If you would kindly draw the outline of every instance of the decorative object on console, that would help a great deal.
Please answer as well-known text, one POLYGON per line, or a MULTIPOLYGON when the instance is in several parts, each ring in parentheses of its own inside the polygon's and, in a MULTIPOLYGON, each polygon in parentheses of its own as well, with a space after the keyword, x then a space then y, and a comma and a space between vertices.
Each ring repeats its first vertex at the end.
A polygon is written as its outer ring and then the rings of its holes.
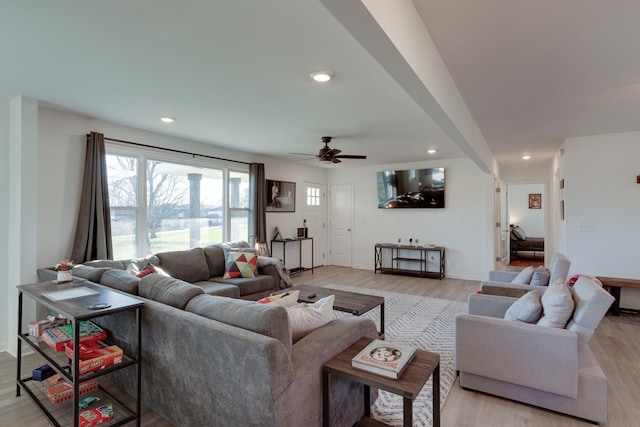
POLYGON ((53 269, 57 272, 57 283, 63 283, 72 281, 73 279, 71 271, 74 267, 74 264, 72 260, 62 260, 61 262, 55 265, 53 269))
POLYGON ((266 180, 267 190, 267 199, 266 212, 295 212, 295 205, 296 183, 283 181, 270 180, 266 180))

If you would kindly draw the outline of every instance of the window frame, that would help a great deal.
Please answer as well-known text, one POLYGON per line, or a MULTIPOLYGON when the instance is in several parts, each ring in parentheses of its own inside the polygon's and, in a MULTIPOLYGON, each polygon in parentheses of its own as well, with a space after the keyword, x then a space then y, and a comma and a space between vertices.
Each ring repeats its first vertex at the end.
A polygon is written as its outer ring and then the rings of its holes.
MULTIPOLYGON (((111 210, 130 211, 138 211, 138 221, 136 233, 135 257, 144 257, 151 253, 150 249, 146 247, 145 231, 140 230, 148 230, 148 224, 147 209, 148 205, 147 196, 147 182, 146 178, 148 161, 155 161, 216 170, 220 170, 222 174, 222 207, 223 211, 222 234, 222 242, 230 241, 231 229, 231 219, 232 211, 247 211, 247 219, 249 215, 249 205, 245 208, 231 208, 229 198, 230 175, 233 173, 246 174, 248 180, 250 172, 248 164, 229 162, 201 157, 166 151, 159 149, 141 147, 114 141, 105 141, 105 153, 109 155, 133 157, 137 159, 138 186, 137 207, 110 207, 111 210)), ((243 240, 249 240, 248 234, 243 240)))

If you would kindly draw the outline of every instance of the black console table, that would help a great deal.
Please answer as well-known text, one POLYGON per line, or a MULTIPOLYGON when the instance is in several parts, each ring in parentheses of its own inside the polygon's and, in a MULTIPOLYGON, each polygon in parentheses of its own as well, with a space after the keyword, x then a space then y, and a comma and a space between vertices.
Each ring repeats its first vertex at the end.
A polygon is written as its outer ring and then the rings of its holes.
POLYGON ((85 280, 75 278, 72 282, 59 285, 53 282, 23 285, 18 286, 18 324, 16 396, 20 396, 23 389, 53 426, 79 426, 79 415, 82 410, 79 407, 81 382, 100 377, 114 371, 131 367, 136 380, 135 409, 129 407, 102 385, 98 385, 98 389, 88 394, 99 397, 100 404, 111 403, 115 418, 107 425, 122 425, 134 421, 136 426, 140 426, 141 416, 141 368, 142 352, 141 347, 142 301, 85 280), (122 362, 90 373, 80 374, 80 361, 77 350, 72 359, 68 358, 64 351, 56 352, 39 338, 32 336, 25 332, 25 319, 23 319, 23 296, 26 296, 55 313, 63 314, 72 323, 74 332, 74 349, 78 349, 80 341, 79 326, 81 321, 131 310, 136 312, 136 324, 131 326, 137 330, 134 354, 125 354, 122 362), (69 401, 53 404, 47 398, 45 384, 35 380, 32 376, 24 376, 22 344, 27 346, 42 358, 54 371, 62 376, 73 388, 73 398, 69 401), (105 308, 95 307, 99 303, 104 304, 105 308))
POLYGON ((314 245, 312 237, 299 237, 301 238, 289 239, 275 239, 270 241, 270 248, 272 256, 274 256, 273 247, 273 243, 278 243, 282 244, 282 251, 283 255, 282 260, 286 267, 286 247, 288 243, 293 242, 298 242, 299 253, 298 266, 288 270, 291 273, 295 273, 304 271, 309 270, 313 273, 314 266, 313 262, 314 256, 314 245), (302 266, 303 241, 310 241, 311 249, 311 266, 310 268, 302 266))
POLYGON ((375 245, 375 274, 379 271, 396 274, 401 274, 416 275, 422 277, 433 277, 441 279, 445 278, 445 248, 433 246, 419 246, 403 245, 384 243, 379 243, 375 245))

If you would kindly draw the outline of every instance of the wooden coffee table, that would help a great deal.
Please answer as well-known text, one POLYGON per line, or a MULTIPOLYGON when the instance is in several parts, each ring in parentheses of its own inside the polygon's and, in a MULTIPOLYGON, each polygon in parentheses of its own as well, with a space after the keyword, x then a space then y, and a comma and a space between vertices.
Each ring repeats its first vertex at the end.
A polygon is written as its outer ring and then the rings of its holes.
POLYGON ((423 388, 429 377, 433 376, 432 402, 433 410, 433 427, 440 427, 440 389, 439 366, 440 358, 439 354, 417 349, 413 360, 402 374, 401 379, 393 379, 351 367, 351 359, 370 342, 371 338, 362 338, 347 349, 326 363, 323 367, 322 381, 323 391, 323 426, 328 427, 330 423, 329 386, 329 375, 336 375, 364 384, 364 415, 357 425, 385 425, 370 418, 370 387, 381 389, 399 395, 403 397, 403 426, 413 426, 413 402, 423 388))
POLYGON ((384 318, 385 312, 384 305, 385 301, 383 297, 338 290, 310 285, 298 285, 286 290, 291 291, 299 290, 298 302, 314 303, 320 299, 331 295, 335 296, 333 307, 336 310, 351 313, 357 316, 361 315, 376 307, 380 306, 380 326, 379 337, 384 339, 384 318), (309 298, 309 295, 316 293, 313 298, 309 298))

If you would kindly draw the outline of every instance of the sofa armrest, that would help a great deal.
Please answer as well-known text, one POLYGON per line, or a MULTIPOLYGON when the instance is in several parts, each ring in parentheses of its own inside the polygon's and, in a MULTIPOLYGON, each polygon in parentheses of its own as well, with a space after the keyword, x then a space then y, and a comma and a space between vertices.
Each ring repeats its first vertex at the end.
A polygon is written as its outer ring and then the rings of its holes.
POLYGON ((561 395, 576 398, 578 391, 578 338, 576 333, 563 329, 551 328, 476 315, 461 314, 456 317, 456 335, 455 340, 456 370, 561 395))
MULTIPOLYGON (((275 405, 281 409, 280 413, 285 414, 289 411, 296 411, 298 415, 292 413, 280 420, 280 425, 300 425, 317 426, 322 425, 322 367, 327 362, 363 337, 377 338, 376 325, 372 320, 352 315, 344 315, 317 329, 298 341, 292 346, 291 361, 295 375, 295 381, 278 399, 275 405), (301 407, 305 408, 302 418, 299 413, 301 407), (291 419, 296 419, 297 423, 292 423, 291 419)), ((353 425, 363 416, 363 386, 350 380, 333 375, 330 381, 330 404, 332 408, 329 425, 353 425)), ((371 389, 371 403, 377 398, 377 390, 371 389)))
POLYGON ((312 369, 320 372, 322 365, 350 346, 363 337, 367 337, 376 338, 378 334, 376 324, 371 320, 356 316, 342 316, 315 330, 297 342, 292 346, 291 357, 293 365, 295 371, 312 369))
POLYGON ((518 299, 510 297, 478 294, 469 294, 468 299, 468 314, 486 316, 503 319, 508 308, 518 299))
POLYGON ((534 290, 539 291, 542 295, 548 288, 548 286, 543 286, 523 284, 513 284, 508 282, 490 281, 482 281, 480 284, 481 291, 485 286, 501 287, 507 289, 515 289, 529 291, 534 290))
POLYGON ((506 271, 493 270, 489 272, 489 281, 504 282, 509 283, 519 274, 518 272, 506 271))
POLYGON ((258 256, 257 263, 257 270, 259 275, 270 275, 274 278, 275 282, 274 292, 283 289, 293 286, 288 272, 282 261, 272 257, 258 256))

